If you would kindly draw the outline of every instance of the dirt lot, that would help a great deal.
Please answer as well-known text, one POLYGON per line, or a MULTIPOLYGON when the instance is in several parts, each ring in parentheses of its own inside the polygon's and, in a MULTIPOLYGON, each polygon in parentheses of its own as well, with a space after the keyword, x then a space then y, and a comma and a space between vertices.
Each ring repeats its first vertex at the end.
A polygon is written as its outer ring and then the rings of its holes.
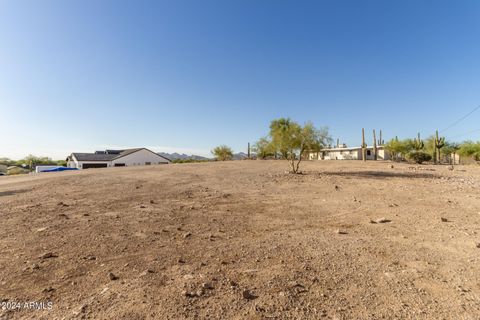
POLYGON ((480 200, 480 166, 457 167, 453 172, 444 166, 417 166, 379 162, 308 162, 303 167, 304 175, 286 175, 287 163, 280 161, 236 161, 223 163, 191 164, 128 168, 94 169, 78 172, 52 173, 20 177, 0 177, 0 300, 7 310, 0 310, 0 319, 81 319, 288 319, 480 319, 480 200), (53 302, 51 310, 31 310, 22 305, 17 310, 8 310, 17 302, 31 302, 53 302), (385 217, 384 223, 371 223, 385 217))

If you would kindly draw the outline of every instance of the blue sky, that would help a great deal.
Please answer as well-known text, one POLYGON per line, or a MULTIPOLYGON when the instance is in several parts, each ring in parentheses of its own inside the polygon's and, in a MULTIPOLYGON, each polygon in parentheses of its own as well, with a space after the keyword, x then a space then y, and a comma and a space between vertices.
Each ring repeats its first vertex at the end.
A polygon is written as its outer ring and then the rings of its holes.
MULTIPOLYGON (((20 158, 30 153, 64 159, 71 151, 86 152, 105 147, 129 147, 146 146, 158 151, 177 151, 207 155, 217 144, 228 144, 236 151, 245 151, 247 143, 267 134, 269 122, 276 117, 289 117, 301 123, 310 120, 318 126, 329 126, 333 137, 352 145, 360 145, 361 128, 383 130, 386 139, 396 136, 413 138, 419 130, 425 137, 448 126, 480 104, 480 1, 471 0, 333 1, 234 0, 202 1, 48 1, 0 0, 0 157, 20 158)), ((446 138, 480 140, 480 131, 463 134, 480 128, 480 110, 445 132, 446 138)))

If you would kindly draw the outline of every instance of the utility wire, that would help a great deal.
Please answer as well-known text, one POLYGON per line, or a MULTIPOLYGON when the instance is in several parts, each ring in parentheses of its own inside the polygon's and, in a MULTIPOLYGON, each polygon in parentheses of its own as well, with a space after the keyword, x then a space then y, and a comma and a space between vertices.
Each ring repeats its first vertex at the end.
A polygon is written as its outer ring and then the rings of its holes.
POLYGON ((480 130, 480 129, 475 129, 477 130, 473 130, 462 134, 456 135, 452 137, 449 138, 453 139, 467 135, 472 133, 479 132, 480 130))
POLYGON ((480 109, 480 105, 478 106, 467 114, 456 121, 454 122, 450 125, 444 129, 440 131, 440 133, 446 131, 451 128, 453 127, 465 119, 479 109, 480 109))

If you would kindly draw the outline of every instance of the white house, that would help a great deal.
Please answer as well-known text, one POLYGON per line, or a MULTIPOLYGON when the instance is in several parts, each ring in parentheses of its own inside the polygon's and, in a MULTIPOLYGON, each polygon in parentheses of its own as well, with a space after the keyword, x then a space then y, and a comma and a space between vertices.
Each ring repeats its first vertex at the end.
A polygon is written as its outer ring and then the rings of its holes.
MULTIPOLYGON (((319 152, 309 152, 309 160, 362 160, 362 147, 353 147, 349 148, 344 145, 341 147, 329 148, 323 149, 319 152)), ((390 158, 388 153, 383 146, 377 146, 377 160, 389 160, 390 158)), ((374 160, 374 147, 369 145, 366 149, 366 156, 367 160, 374 160)))
POLYGON ((82 169, 94 168, 115 167, 137 166, 146 165, 169 164, 170 160, 146 148, 137 148, 133 149, 96 151, 95 153, 73 153, 67 157, 67 167, 82 169))

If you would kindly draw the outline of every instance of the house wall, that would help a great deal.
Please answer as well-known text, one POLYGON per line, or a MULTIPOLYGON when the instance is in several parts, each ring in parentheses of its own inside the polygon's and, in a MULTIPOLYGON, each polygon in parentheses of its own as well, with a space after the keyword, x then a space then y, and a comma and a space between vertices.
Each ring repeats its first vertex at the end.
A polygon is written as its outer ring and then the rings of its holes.
MULTIPOLYGON (((309 154, 309 160, 362 160, 362 148, 356 149, 340 150, 331 150, 318 152, 313 152, 309 154)), ((389 155, 382 147, 377 150, 377 160, 388 160, 390 159, 389 155)), ((373 148, 367 148, 367 155, 367 160, 374 160, 374 155, 373 148), (370 154, 368 154, 368 151, 370 151, 370 154)))
POLYGON ((143 149, 136 152, 120 158, 113 160, 111 165, 113 166, 117 163, 121 164, 125 164, 127 166, 131 166, 146 165, 147 162, 150 162, 151 165, 162 164, 168 164, 169 161, 158 155, 147 150, 143 149))
POLYGON ((77 161, 77 160, 74 156, 72 160, 67 161, 67 167, 72 168, 83 169, 83 164, 94 163, 98 163, 107 164, 107 168, 108 167, 112 166, 110 161, 77 161))

